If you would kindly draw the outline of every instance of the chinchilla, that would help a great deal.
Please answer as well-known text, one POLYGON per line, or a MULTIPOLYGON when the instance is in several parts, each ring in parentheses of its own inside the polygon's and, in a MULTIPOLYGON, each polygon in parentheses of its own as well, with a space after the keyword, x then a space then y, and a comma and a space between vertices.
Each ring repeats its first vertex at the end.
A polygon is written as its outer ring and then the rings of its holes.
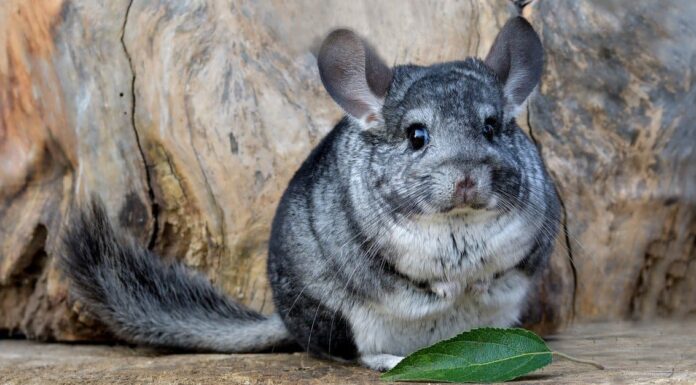
POLYGON ((474 58, 425 66, 409 65, 387 66, 371 46, 350 30, 336 30, 325 39, 318 56, 319 73, 326 90, 347 114, 318 145, 292 178, 277 208, 270 238, 268 268, 276 314, 263 315, 230 300, 204 277, 177 263, 166 263, 112 226, 98 198, 74 217, 66 233, 61 262, 75 295, 117 336, 130 342, 198 351, 250 352, 295 345, 324 358, 359 362, 378 371, 391 368, 411 352, 474 327, 515 325, 524 309, 536 300, 528 295, 552 251, 560 217, 559 202, 553 184, 534 146, 518 126, 514 119, 542 76, 543 48, 536 33, 524 18, 514 17, 504 25, 485 60, 474 58))

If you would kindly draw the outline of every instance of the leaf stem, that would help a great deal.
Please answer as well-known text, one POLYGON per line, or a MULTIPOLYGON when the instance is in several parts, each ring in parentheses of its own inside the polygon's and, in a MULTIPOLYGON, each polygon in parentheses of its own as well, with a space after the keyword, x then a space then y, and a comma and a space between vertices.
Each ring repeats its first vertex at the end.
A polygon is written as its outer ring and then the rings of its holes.
POLYGON ((600 370, 604 370, 605 368, 604 366, 596 362, 591 360, 587 360, 576 358, 567 354, 556 351, 552 351, 553 355, 573 362, 577 362, 578 363, 591 365, 600 370))

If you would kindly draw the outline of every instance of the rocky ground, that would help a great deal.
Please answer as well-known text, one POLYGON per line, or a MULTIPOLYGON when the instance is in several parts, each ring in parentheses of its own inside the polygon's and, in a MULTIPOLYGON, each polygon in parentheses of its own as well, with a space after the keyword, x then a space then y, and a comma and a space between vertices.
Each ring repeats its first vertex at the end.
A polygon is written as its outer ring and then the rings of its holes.
MULTIPOLYGON (((380 384, 378 374, 359 367, 315 360, 302 353, 282 354, 225 355, 217 354, 163 354, 147 349, 116 346, 50 344, 19 340, 0 340, 0 384, 73 384, 77 383, 98 384, 275 384, 380 384)), ((562 334, 549 338, 552 348, 578 357, 598 361, 607 367, 601 371, 592 367, 564 361, 557 361, 545 368, 521 379, 517 384, 586 384, 595 383, 638 384, 695 384, 696 378, 696 320, 637 324, 621 323, 589 324, 576 326, 562 334)))

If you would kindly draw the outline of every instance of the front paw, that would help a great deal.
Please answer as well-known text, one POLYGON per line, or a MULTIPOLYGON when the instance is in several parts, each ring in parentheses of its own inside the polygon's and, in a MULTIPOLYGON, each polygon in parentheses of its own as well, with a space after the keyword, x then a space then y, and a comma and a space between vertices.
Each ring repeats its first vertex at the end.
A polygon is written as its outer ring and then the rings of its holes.
POLYGON ((431 283, 430 288, 431 291, 441 298, 450 299, 457 297, 461 292, 461 283, 454 281, 439 281, 431 283))
POLYGON ((404 357, 387 354, 375 354, 373 355, 365 355, 361 356, 359 360, 362 365, 376 371, 383 372, 390 370, 398 364, 404 357))

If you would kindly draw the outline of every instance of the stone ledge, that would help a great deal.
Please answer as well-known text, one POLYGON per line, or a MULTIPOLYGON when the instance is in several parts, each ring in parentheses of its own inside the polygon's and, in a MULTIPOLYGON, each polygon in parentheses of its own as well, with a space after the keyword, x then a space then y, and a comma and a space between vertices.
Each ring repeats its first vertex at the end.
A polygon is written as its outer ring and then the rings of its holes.
MULTIPOLYGON (((318 384, 380 384, 378 374, 360 367, 316 360, 302 353, 230 355, 214 354, 161 354, 149 349, 114 346, 51 344, 20 340, 0 340, 0 384, 71 384, 78 383, 101 384, 318 384)), ((599 361, 608 368, 600 371, 588 366, 559 361, 522 379, 516 384, 588 384, 592 383, 641 384, 655 383, 696 384, 696 320, 636 324, 630 323, 612 323, 577 325, 564 333, 549 338, 552 348, 579 357, 599 361)))

